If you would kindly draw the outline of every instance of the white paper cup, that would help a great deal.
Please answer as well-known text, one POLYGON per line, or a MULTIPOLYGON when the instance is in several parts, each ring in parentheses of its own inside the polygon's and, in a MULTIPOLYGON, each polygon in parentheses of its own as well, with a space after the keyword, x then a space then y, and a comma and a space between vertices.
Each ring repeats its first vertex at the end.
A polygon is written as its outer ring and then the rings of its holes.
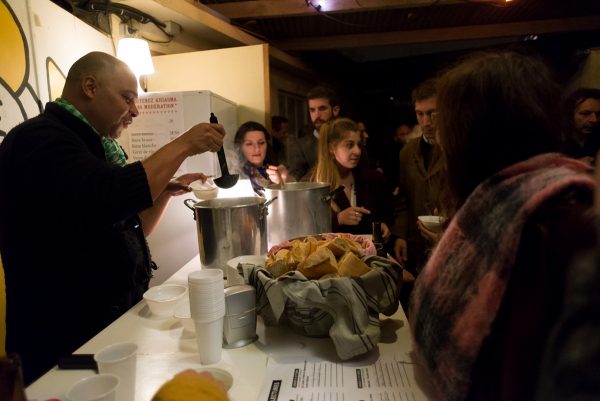
POLYGON ((200 362, 204 365, 217 363, 221 360, 221 356, 223 336, 223 317, 208 322, 194 321, 195 325, 197 345, 200 358, 200 362))
POLYGON ((188 275, 188 290, 190 305, 190 315, 192 319, 206 321, 213 321, 225 315, 225 306, 223 282, 223 272, 219 269, 205 269, 193 272, 188 275))
POLYGON ((66 392, 66 399, 69 401, 116 401, 116 392, 119 386, 119 378, 112 374, 98 374, 83 379, 73 384, 66 392))
POLYGON ((225 308, 216 310, 212 311, 208 311, 203 313, 198 313, 195 315, 190 317, 194 320, 203 322, 212 321, 225 316, 225 308))
POLYGON ((219 317, 224 315, 226 310, 225 306, 224 295, 220 295, 221 299, 215 301, 211 300, 194 298, 190 298, 190 317, 194 319, 209 320, 213 320, 219 317))
POLYGON ((194 271, 188 275, 188 283, 199 284, 217 282, 223 282, 223 271, 220 269, 201 269, 203 270, 194 271))
POLYGON ((117 390, 116 401, 130 401, 135 399, 136 366, 137 356, 137 352, 138 346, 134 343, 117 343, 108 346, 95 353, 94 358, 97 363, 99 373, 113 374, 119 378, 120 384, 117 390))

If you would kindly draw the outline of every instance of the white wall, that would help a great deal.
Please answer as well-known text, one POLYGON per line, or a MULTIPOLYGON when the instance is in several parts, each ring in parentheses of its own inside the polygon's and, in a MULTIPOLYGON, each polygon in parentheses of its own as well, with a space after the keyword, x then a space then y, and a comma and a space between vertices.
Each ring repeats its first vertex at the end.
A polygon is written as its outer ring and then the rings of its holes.
POLYGON ((238 125, 248 120, 252 120, 265 124, 267 115, 270 115, 270 103, 268 49, 268 45, 247 46, 152 57, 156 72, 147 79, 148 91, 173 91, 210 90, 238 104, 238 125))

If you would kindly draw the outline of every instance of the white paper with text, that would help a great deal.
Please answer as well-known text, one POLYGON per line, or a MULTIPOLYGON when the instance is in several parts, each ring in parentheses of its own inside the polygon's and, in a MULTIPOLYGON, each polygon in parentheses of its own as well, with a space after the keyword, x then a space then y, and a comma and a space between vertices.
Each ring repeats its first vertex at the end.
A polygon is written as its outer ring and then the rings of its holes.
POLYGON ((267 365, 266 378, 257 401, 413 401, 428 400, 417 381, 415 373, 416 365, 397 355, 397 356, 382 356, 375 362, 362 364, 354 362, 350 363, 332 362, 323 360, 290 358, 285 360, 276 360, 269 358, 267 365))

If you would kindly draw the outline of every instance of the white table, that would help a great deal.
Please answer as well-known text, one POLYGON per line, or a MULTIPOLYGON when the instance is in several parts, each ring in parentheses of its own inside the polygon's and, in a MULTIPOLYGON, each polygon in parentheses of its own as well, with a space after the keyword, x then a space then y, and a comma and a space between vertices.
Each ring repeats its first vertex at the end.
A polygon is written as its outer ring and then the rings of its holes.
MULTIPOLYGON (((152 317, 145 302, 141 301, 122 316, 81 347, 75 352, 92 354, 108 344, 127 341, 138 344, 138 370, 136 382, 136 401, 148 401, 160 386, 177 372, 187 368, 201 368, 194 338, 184 333, 181 324, 174 318, 158 319, 152 317)), ((322 358, 333 361, 339 361, 330 338, 310 338, 296 334, 285 326, 265 327, 259 317, 257 327, 258 340, 250 345, 235 349, 223 349, 222 359, 219 363, 209 366, 227 370, 234 378, 233 386, 229 392, 230 401, 256 401, 265 377, 266 364, 269 356, 297 355, 322 358)), ((412 361, 413 344, 405 314, 401 307, 390 319, 383 316, 381 341, 377 349, 363 357, 375 360, 378 355, 405 354, 407 361, 412 361)), ((60 370, 55 367, 28 387, 25 392, 30 400, 44 401, 51 399, 65 400, 65 393, 70 385, 80 379, 94 374, 93 370, 60 370)), ((197 255, 171 277, 166 282, 186 284, 189 273, 202 267, 197 255)), ((427 398, 432 399, 430 387, 423 369, 419 367, 415 373, 415 380, 427 398)))

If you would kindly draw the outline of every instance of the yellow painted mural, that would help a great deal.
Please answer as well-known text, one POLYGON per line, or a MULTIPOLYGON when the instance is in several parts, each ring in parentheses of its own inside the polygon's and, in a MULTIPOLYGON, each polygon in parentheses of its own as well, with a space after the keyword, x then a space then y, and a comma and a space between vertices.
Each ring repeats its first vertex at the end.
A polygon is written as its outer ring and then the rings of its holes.
POLYGON ((39 114, 43 109, 44 104, 59 97, 63 89, 67 72, 75 60, 91 51, 103 51, 114 55, 114 47, 111 37, 82 21, 50 0, 0 0, 0 142, 11 129, 20 123, 39 114), (70 38, 68 46, 59 38, 70 38))
POLYGON ((3 44, 0 50, 0 76, 10 89, 16 93, 20 91, 21 87, 26 80, 28 71, 27 50, 25 38, 18 22, 6 3, 3 0, 0 4, 0 37, 3 44))
POLYGON ((7 0, 0 0, 0 43, 3 43, 0 47, 0 141, 13 126, 41 112, 41 103, 34 89, 30 83, 31 75, 29 48, 23 27, 7 0))

